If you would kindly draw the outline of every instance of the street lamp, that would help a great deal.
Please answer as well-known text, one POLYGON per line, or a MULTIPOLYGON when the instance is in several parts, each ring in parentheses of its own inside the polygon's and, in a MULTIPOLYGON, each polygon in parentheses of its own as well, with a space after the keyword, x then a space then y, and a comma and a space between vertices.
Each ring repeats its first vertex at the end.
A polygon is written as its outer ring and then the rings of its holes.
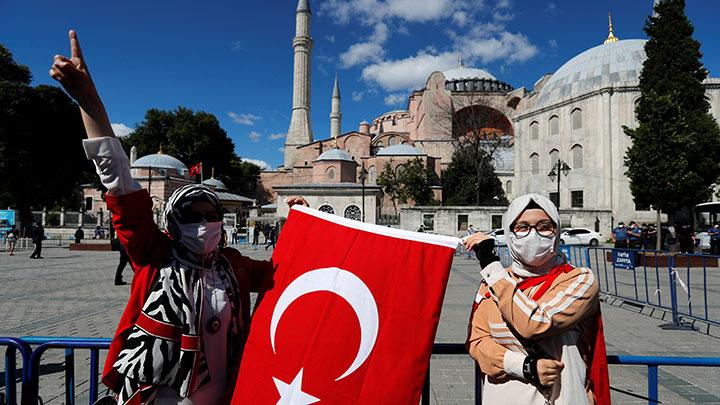
POLYGON ((551 170, 548 175, 549 179, 554 182, 557 177, 557 198, 556 205, 559 210, 560 207, 560 187, 561 177, 560 173, 564 174, 567 178, 568 173, 571 169, 568 164, 560 159, 558 159, 557 163, 553 165, 551 170))
POLYGON ((359 176, 359 180, 361 181, 362 189, 362 222, 365 222, 365 182, 367 179, 368 172, 365 168, 364 164, 363 162, 359 176))

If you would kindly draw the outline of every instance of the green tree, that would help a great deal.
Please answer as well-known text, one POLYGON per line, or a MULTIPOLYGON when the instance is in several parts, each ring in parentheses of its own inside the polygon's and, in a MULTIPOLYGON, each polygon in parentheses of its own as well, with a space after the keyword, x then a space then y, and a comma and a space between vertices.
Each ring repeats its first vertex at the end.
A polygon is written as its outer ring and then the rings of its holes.
POLYGON ((232 191, 246 195, 254 195, 260 168, 252 163, 242 161, 235 152, 235 145, 214 115, 206 112, 196 112, 183 107, 170 111, 151 109, 146 112, 145 118, 130 135, 121 140, 128 151, 133 146, 137 147, 138 156, 156 153, 162 148, 163 152, 169 154, 189 165, 203 162, 203 178, 209 178, 213 169, 217 178, 223 181, 232 191))
POLYGON ((701 61, 700 43, 692 38, 694 28, 685 14, 685 0, 665 0, 655 6, 656 14, 647 21, 645 29, 649 39, 645 46, 647 56, 640 78, 641 95, 635 111, 640 125, 634 129, 624 127, 625 132, 632 140, 632 146, 627 150, 625 158, 626 174, 630 180, 630 188, 636 203, 651 206, 657 209, 658 230, 661 211, 667 212, 672 222, 676 214, 710 198, 712 194, 712 187, 720 174, 720 130, 717 123, 708 112, 710 107, 702 82, 708 75, 701 61))
POLYGON ((28 227, 31 221, 31 210, 35 208, 63 206, 70 208, 79 208, 79 184, 89 181, 94 171, 84 155, 81 144, 85 134, 78 106, 60 88, 44 85, 33 87, 29 85, 31 77, 29 69, 16 63, 7 49, 0 44, 0 173, 0 206, 17 208, 23 226, 28 227))
POLYGON ((383 189, 384 193, 388 195, 397 214, 397 203, 406 204, 411 203, 415 205, 432 205, 438 203, 434 200, 431 187, 438 184, 439 180, 437 175, 431 167, 426 166, 420 158, 415 158, 399 166, 394 171, 390 162, 386 163, 383 170, 378 178, 377 182, 383 189))
POLYGON ((495 150, 499 147, 503 146, 502 141, 494 136, 466 136, 458 145, 447 168, 442 172, 443 199, 445 205, 471 206, 500 206, 508 204, 501 182, 497 175, 492 161, 495 150))
POLYGON ((396 175, 396 172, 388 161, 377 179, 377 184, 381 187, 383 191, 391 200, 395 212, 397 215, 397 204, 402 198, 402 191, 396 175))

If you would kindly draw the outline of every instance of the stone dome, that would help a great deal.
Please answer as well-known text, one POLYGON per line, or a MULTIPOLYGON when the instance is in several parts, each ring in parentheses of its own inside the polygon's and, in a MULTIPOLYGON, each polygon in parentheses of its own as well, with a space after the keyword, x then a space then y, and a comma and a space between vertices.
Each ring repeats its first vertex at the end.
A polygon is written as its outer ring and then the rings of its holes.
POLYGON ((447 81, 452 81, 472 79, 476 79, 497 80, 493 75, 483 69, 460 66, 449 70, 442 72, 445 77, 447 81))
POLYGON ((225 184, 221 181, 213 177, 205 180, 201 183, 204 185, 212 188, 216 190, 227 190, 227 188, 225 184))
POLYGON ((377 156, 422 156, 426 154, 418 149, 410 145, 404 144, 397 144, 399 145, 394 145, 381 149, 377 152, 377 156))
POLYGON ((136 168, 170 169, 178 171, 176 173, 183 175, 187 173, 188 169, 181 161, 172 156, 165 154, 159 152, 159 153, 143 156, 132 163, 131 167, 136 168))
POLYGON ((315 161, 354 161, 348 153, 342 150, 335 148, 333 148, 322 153, 315 161))
POLYGON ((623 82, 637 83, 646 57, 644 46, 647 40, 637 39, 611 42, 593 47, 574 57, 567 62, 556 71, 540 91, 537 106, 544 107, 566 99, 576 97, 589 92, 623 82))

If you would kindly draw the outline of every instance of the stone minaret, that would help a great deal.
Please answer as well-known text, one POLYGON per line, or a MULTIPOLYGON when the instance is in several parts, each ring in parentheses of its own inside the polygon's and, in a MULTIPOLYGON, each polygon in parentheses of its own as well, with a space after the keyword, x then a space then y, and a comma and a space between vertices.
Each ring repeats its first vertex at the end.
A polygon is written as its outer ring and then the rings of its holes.
POLYGON ((311 20, 311 12, 308 0, 299 0, 296 12, 296 35, 293 41, 294 57, 293 102, 291 120, 285 143, 284 167, 289 170, 294 166, 296 150, 298 146, 313 142, 313 137, 310 119, 311 55, 313 42, 310 36, 311 20))
POLYGON ((333 91, 331 103, 330 126, 330 133, 331 137, 335 139, 340 136, 342 131, 341 126, 342 119, 341 106, 341 98, 340 93, 338 76, 336 74, 333 91))

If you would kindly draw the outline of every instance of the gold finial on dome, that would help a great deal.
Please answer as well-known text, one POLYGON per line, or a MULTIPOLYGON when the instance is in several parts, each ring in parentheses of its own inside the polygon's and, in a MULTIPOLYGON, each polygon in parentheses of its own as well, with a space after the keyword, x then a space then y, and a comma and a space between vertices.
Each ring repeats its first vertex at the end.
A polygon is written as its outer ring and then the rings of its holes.
POLYGON ((211 167, 211 178, 214 179, 214 175, 215 169, 214 167, 211 167))
POLYGON ((604 45, 605 44, 617 42, 620 40, 614 34, 613 30, 613 26, 611 13, 608 13, 609 33, 607 38, 604 42, 604 45))
POLYGON ((160 154, 164 154, 163 149, 162 143, 161 145, 160 143, 159 149, 157 153, 160 154))

